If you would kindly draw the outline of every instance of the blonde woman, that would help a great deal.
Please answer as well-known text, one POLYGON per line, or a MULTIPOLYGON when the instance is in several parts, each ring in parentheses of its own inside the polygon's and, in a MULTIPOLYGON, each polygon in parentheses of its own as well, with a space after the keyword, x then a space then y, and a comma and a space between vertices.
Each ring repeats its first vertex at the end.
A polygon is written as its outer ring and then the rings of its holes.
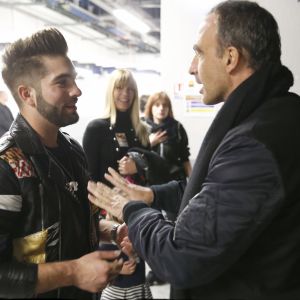
MULTIPOLYGON (((96 119, 89 123, 84 134, 83 145, 87 157, 89 170, 91 178, 95 181, 105 181, 104 175, 108 168, 111 167, 119 171, 122 175, 135 180, 135 182, 141 182, 136 179, 144 176, 144 169, 147 169, 146 162, 138 152, 128 151, 133 147, 147 151, 150 147, 147 130, 144 124, 140 122, 139 113, 138 91, 137 85, 130 71, 125 69, 118 69, 113 72, 109 80, 107 89, 105 110, 102 118, 96 119)), ((143 260, 129 258, 123 254, 125 262, 120 274, 113 283, 102 291, 101 300, 118 299, 152 299, 152 295, 148 284, 145 283, 145 264, 143 260)), ((115 240, 118 223, 107 218, 100 221, 101 232, 110 232, 107 239, 104 233, 99 240, 115 240)), ((115 249, 117 246, 110 244, 101 244, 100 249, 115 249)))
POLYGON ((146 149, 149 148, 149 141, 146 127, 141 122, 139 116, 139 111, 138 92, 137 85, 130 71, 125 69, 118 69, 113 72, 109 80, 106 94, 104 115, 102 117, 94 120, 89 123, 84 134, 83 142, 83 146, 87 156, 89 171, 92 179, 96 181, 104 181, 104 173, 107 172, 107 168, 111 167, 117 170, 124 175, 132 175, 137 172, 137 168, 132 160, 127 155, 129 148, 138 147, 146 149))

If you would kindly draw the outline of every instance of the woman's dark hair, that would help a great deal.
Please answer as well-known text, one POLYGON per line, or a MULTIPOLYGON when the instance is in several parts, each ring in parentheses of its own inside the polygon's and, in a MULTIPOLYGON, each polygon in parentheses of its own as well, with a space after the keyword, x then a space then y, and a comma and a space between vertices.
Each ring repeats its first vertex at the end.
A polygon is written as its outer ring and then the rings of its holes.
POLYGON ((221 56, 225 47, 232 46, 236 48, 242 53, 246 52, 247 59, 250 67, 256 70, 268 62, 280 63, 281 51, 281 42, 277 23, 273 16, 268 11, 261 7, 256 2, 244 1, 229 0, 220 3, 213 8, 210 13, 216 14, 218 19, 218 30, 219 50, 218 52, 221 56))

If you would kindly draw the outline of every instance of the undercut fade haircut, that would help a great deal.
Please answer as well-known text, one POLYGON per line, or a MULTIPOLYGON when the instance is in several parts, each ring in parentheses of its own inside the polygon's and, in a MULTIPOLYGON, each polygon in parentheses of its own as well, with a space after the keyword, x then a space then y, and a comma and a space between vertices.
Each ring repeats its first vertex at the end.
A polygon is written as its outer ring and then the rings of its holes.
POLYGON ((218 31, 218 40, 219 44, 218 55, 222 55, 226 47, 231 46, 237 48, 239 52, 245 56, 248 61, 248 64, 252 69, 257 70, 267 63, 281 63, 281 43, 278 25, 271 13, 254 2, 246 1, 229 0, 220 3, 213 8, 210 12, 216 14, 218 21, 217 25, 218 31))
POLYGON ((18 96, 18 91, 17 89, 20 84, 32 85, 37 82, 39 78, 43 78, 46 74, 46 69, 42 60, 42 56, 63 56, 67 57, 68 47, 64 37, 56 28, 49 28, 37 32, 29 37, 22 39, 20 39, 9 45, 6 49, 2 57, 3 63, 2 76, 4 81, 10 90, 18 105, 20 105, 20 100, 18 96))

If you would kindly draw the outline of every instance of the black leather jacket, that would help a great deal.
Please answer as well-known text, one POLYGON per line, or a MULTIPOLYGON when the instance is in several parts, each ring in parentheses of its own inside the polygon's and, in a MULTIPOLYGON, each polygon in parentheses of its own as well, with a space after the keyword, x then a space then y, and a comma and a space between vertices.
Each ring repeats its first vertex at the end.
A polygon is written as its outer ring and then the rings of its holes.
MULTIPOLYGON (((65 154, 65 158, 69 163, 70 167, 67 171, 43 145, 35 132, 21 115, 18 115, 9 132, 0 139, 0 298, 17 298, 34 297, 37 280, 37 264, 41 263, 68 260, 77 258, 89 252, 95 247, 97 238, 95 228, 96 216, 91 214, 86 188, 87 182, 85 157, 81 147, 73 140, 59 131, 58 138, 59 145, 63 147, 65 154)), ((91 295, 74 287, 67 287, 38 296, 38 297, 77 298, 89 298, 91 295)))

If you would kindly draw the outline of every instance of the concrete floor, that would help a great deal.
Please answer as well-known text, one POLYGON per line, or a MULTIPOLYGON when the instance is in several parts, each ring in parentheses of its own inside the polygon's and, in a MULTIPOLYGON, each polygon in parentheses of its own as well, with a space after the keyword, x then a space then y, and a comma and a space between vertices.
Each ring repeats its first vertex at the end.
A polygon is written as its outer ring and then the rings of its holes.
MULTIPOLYGON (((156 285, 150 286, 151 291, 153 296, 153 299, 169 299, 170 293, 170 284, 163 284, 161 285, 156 285)), ((151 269, 149 267, 146 263, 146 275, 147 275, 149 270, 151 269)))
POLYGON ((162 285, 155 285, 150 287, 153 297, 153 299, 169 299, 170 291, 170 285, 168 284, 164 284, 162 285))

